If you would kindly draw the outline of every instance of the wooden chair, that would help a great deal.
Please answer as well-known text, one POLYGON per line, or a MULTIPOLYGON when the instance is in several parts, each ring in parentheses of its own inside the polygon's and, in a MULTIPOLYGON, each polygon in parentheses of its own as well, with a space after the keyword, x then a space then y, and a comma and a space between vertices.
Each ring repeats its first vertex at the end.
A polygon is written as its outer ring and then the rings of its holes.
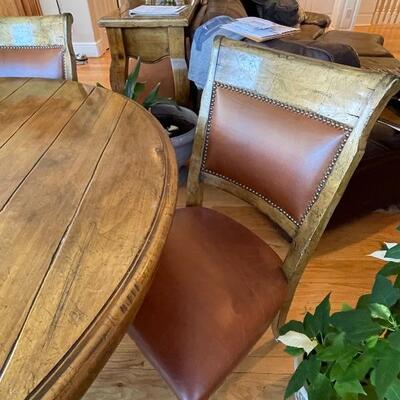
POLYGON ((363 155, 368 134, 388 101, 400 88, 400 79, 388 74, 374 73, 263 49, 239 42, 218 38, 214 45, 213 59, 207 85, 203 97, 189 176, 187 207, 178 210, 152 286, 133 324, 130 334, 145 355, 165 379, 180 399, 195 400, 208 398, 250 350, 269 326, 273 325, 275 331, 285 320, 297 286, 312 252, 315 248, 352 174, 363 155), (270 247, 245 227, 218 212, 201 207, 203 183, 220 188, 254 205, 285 231, 292 244, 283 263, 270 247))
POLYGON ((68 14, 38 17, 0 17, 0 77, 24 77, 58 79, 77 80, 77 75, 75 57, 72 45, 71 28, 73 21, 72 15, 68 14))

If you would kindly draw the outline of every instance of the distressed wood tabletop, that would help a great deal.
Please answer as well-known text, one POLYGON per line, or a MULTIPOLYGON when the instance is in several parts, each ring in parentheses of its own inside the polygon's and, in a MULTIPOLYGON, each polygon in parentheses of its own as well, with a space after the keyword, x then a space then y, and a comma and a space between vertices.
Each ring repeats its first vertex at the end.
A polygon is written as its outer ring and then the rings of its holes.
POLYGON ((140 106, 113 92, 68 81, 0 79, 0 400, 42 399, 77 399, 84 393, 124 335, 143 299, 155 270, 158 257, 169 229, 176 201, 176 170, 174 153, 160 124, 140 106))

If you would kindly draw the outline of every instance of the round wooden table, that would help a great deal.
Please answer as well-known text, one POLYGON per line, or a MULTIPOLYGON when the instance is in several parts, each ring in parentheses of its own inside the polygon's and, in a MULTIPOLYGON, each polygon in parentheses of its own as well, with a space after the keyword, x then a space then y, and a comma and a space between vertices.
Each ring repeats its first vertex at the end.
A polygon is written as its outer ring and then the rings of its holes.
POLYGON ((166 238, 174 211, 177 189, 176 161, 168 139, 158 122, 140 106, 113 92, 72 82, 14 79, 0 79, 0 400, 41 399, 75 399, 80 397, 92 382, 127 330, 145 294, 155 270, 158 257, 166 238))

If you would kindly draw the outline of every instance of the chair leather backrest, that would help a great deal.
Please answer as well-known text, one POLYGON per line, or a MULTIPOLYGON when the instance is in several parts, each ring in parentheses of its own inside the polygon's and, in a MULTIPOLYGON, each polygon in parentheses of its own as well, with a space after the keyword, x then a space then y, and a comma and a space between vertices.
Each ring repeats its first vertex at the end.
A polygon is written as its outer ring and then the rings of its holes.
POLYGON ((277 101, 273 101, 262 95, 256 95, 252 92, 216 82, 213 87, 212 102, 206 135, 206 149, 203 156, 203 171, 227 180, 251 191, 272 205, 299 226, 316 200, 330 173, 349 135, 350 128, 314 113, 299 109, 277 101))
POLYGON ((35 78, 58 79, 65 79, 64 56, 64 50, 60 47, 13 47, 1 48, 0 46, 0 77, 28 77, 35 78))
POLYGON ((32 17, 0 17, 0 77, 24 77, 77 80, 77 75, 74 51, 72 46, 71 29, 73 21, 72 15, 68 14, 61 15, 32 17))
POLYGON ((326 223, 357 164, 364 153, 368 134, 384 105, 399 86, 399 80, 390 75, 369 73, 362 70, 291 55, 219 37, 214 41, 214 48, 208 80, 203 94, 189 176, 187 202, 188 206, 201 204, 202 196, 201 183, 212 185, 229 192, 255 206, 280 226, 290 237, 303 239, 326 223))

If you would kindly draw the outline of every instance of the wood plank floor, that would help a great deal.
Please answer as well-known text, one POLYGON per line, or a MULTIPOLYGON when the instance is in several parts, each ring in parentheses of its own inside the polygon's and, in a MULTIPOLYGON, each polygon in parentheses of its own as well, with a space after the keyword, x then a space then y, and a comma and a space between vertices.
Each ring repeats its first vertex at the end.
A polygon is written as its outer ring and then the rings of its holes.
MULTIPOLYGON (((358 296, 369 289, 375 273, 382 265, 367 255, 380 247, 383 241, 400 242, 400 234, 394 230, 400 223, 400 211, 384 212, 375 212, 326 232, 300 283, 290 314, 288 318, 300 318, 309 310, 313 310, 318 302, 331 291, 333 308, 338 310, 343 302, 353 304, 358 296)), ((143 357, 130 339, 126 335, 120 345, 85 396, 84 400, 171 400, 175 398, 158 374, 143 357)), ((271 332, 267 332, 255 347, 249 356, 240 364, 213 398, 215 400, 281 400, 289 377, 293 369, 293 362, 284 352, 280 345, 273 345, 271 332)), ((266 219, 245 204, 223 193, 210 190, 206 192, 205 205, 216 209, 229 215, 250 228, 274 248, 283 257, 286 249, 283 240, 275 231, 266 219)), ((79 77, 82 82, 94 84, 99 81, 104 85, 108 85, 108 77, 109 55, 93 60, 87 65, 79 67, 79 77)), ((392 42, 387 40, 387 47, 393 52, 399 49, 399 38, 396 33, 392 42)), ((185 190, 181 189, 178 206, 184 206, 185 190)))

